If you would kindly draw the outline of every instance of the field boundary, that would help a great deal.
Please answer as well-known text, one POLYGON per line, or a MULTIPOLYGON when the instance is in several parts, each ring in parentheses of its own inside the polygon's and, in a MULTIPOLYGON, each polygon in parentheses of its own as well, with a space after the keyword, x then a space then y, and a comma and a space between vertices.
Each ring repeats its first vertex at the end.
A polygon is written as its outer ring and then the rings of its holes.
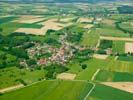
POLYGON ((117 37, 104 36, 100 36, 100 39, 103 40, 108 40, 121 41, 129 41, 133 42, 133 38, 129 38, 117 37))

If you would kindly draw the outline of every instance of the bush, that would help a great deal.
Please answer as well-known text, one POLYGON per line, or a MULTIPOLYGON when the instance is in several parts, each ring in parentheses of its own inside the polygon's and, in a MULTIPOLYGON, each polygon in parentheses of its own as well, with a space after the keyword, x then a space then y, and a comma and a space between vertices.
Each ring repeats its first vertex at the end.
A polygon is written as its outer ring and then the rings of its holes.
POLYGON ((106 51, 101 49, 96 52, 99 54, 106 54, 106 51))
POLYGON ((64 72, 68 70, 69 69, 64 66, 59 64, 54 63, 54 64, 47 65, 47 66, 43 69, 47 71, 47 73, 45 77, 49 79, 50 78, 55 78, 55 72, 56 74, 64 72))
POLYGON ((100 43, 100 47, 98 48, 102 49, 105 49, 112 48, 113 42, 110 40, 102 40, 100 43))
POLYGON ((24 81, 25 80, 20 79, 15 80, 18 81, 25 86, 28 84, 24 81))
POLYGON ((17 56, 19 58, 23 58, 28 59, 29 58, 27 53, 24 49, 20 48, 12 48, 9 52, 13 55, 17 56))
POLYGON ((29 66, 36 65, 36 60, 32 59, 30 59, 26 61, 29 66))

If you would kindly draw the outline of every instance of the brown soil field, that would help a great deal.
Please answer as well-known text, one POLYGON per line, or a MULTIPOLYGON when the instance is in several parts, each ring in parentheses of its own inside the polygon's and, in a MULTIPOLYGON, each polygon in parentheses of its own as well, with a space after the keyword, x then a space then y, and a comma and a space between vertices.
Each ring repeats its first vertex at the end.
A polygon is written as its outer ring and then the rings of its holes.
POLYGON ((127 52, 133 53, 133 43, 125 43, 125 53, 129 53, 127 52))
POLYGON ((109 56, 107 55, 95 54, 94 53, 93 57, 99 59, 105 59, 109 56))
POLYGON ((80 23, 87 22, 92 22, 93 20, 93 18, 79 18, 77 22, 82 22, 80 23))
POLYGON ((57 79, 70 80, 71 80, 75 79, 76 75, 77 74, 66 73, 62 73, 57 75, 57 79))

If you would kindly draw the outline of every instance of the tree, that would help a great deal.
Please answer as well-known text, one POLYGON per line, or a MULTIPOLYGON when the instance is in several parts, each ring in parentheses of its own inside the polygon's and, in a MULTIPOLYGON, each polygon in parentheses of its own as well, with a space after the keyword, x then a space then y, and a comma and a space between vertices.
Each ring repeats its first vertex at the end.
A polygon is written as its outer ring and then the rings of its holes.
POLYGON ((29 59, 28 61, 27 59, 27 63, 29 66, 36 65, 36 60, 32 59, 29 59))
POLYGON ((87 67, 87 65, 85 64, 83 64, 81 65, 82 69, 86 69, 87 67))
POLYGON ((0 32, 3 32, 3 30, 4 29, 0 28, 0 32))

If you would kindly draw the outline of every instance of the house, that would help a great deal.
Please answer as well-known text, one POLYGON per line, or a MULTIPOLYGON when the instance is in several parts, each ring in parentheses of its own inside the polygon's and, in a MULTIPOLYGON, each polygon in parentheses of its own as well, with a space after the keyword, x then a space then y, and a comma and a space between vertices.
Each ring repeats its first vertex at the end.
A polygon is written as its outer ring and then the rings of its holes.
POLYGON ((37 64, 40 65, 44 65, 48 62, 47 61, 46 59, 42 59, 38 60, 37 64))

